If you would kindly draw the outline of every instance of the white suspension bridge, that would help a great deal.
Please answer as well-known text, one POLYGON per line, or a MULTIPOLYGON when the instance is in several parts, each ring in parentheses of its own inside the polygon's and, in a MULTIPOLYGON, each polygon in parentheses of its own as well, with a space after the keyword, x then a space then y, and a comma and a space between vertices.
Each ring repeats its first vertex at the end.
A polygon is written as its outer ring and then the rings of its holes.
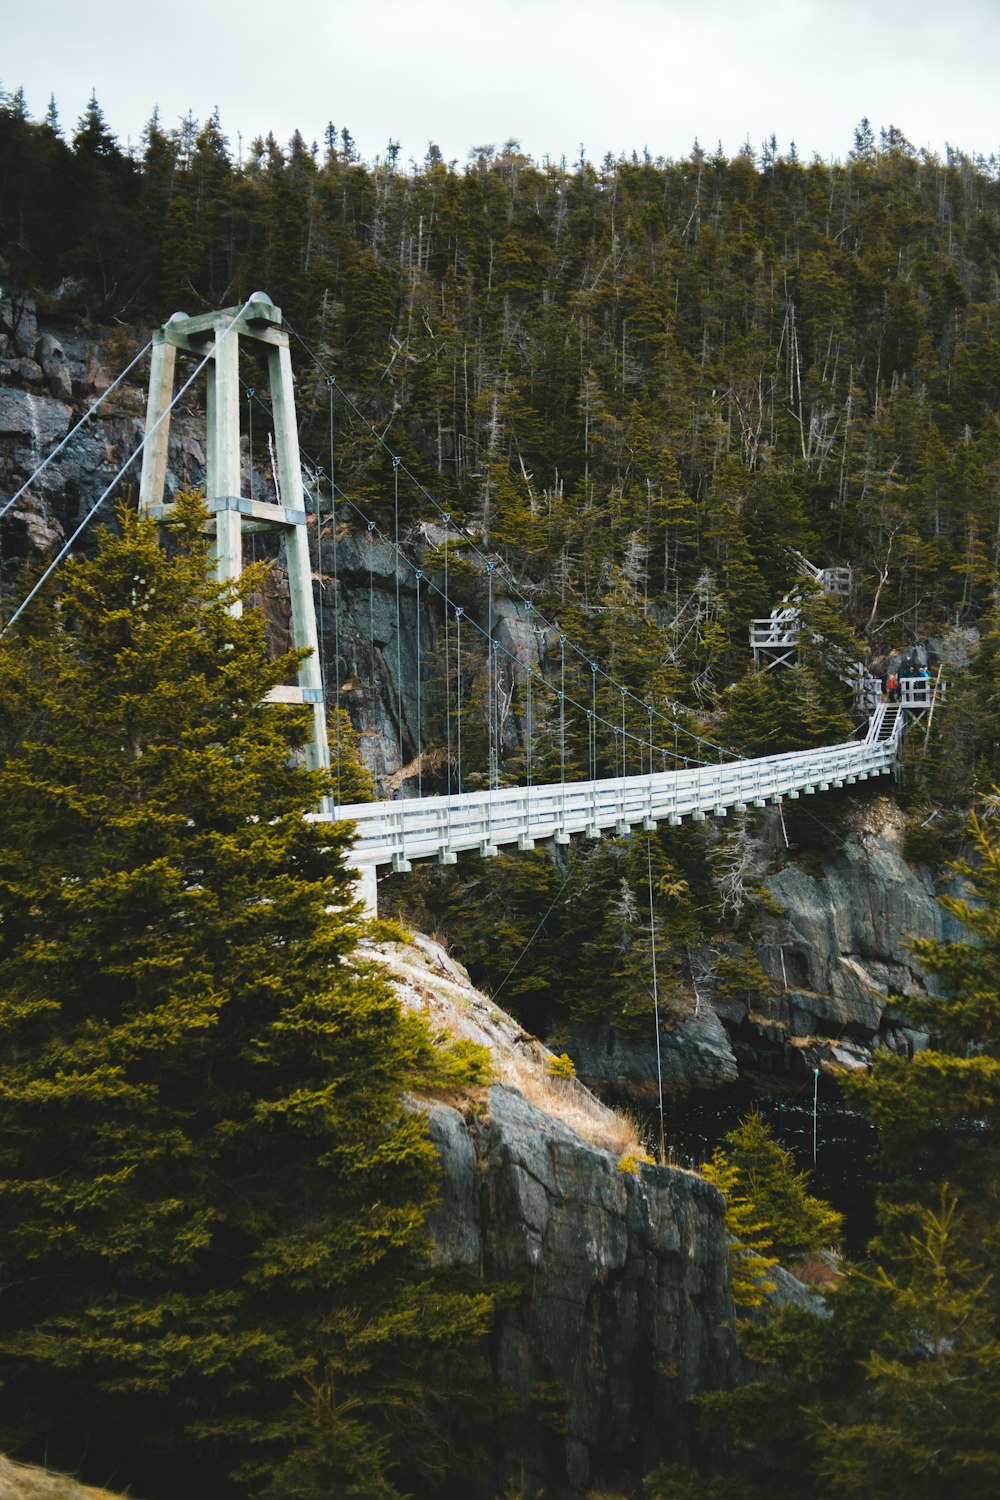
MULTIPOLYGON (((351 821, 356 826, 352 861, 366 905, 375 910, 378 870, 409 871, 414 860, 433 859, 451 865, 464 850, 491 857, 504 847, 527 850, 543 839, 566 845, 574 835, 597 839, 607 831, 617 835, 774 804, 889 774, 896 763, 906 713, 931 711, 938 690, 922 677, 904 680, 900 702, 876 704, 863 737, 829 747, 714 763, 724 752, 685 729, 681 731, 714 759, 702 765, 676 754, 677 722, 656 714, 674 733, 674 758, 688 762, 678 768, 655 770, 654 746, 628 734, 625 724, 613 726, 616 746, 621 732, 621 775, 523 786, 499 786, 498 757, 492 752, 489 788, 325 807, 317 816, 351 821), (639 745, 639 773, 626 773, 626 740, 639 745)), ((308 519, 295 414, 289 339, 280 311, 264 293, 255 293, 243 306, 190 318, 178 312, 154 334, 144 437, 7 623, 7 631, 141 453, 140 509, 160 518, 167 517, 170 413, 201 372, 207 379, 206 495, 217 576, 225 581, 242 572, 244 535, 277 530, 285 543, 294 645, 307 649, 296 685, 275 690, 274 701, 309 705, 313 716, 308 755, 312 765, 329 768, 331 761, 307 524, 308 519), (275 501, 242 494, 239 339, 250 339, 266 357, 274 435, 275 501), (176 390, 177 353, 196 357, 196 367, 176 390)), ((795 621, 786 612, 755 624, 754 648, 761 650, 762 630, 780 631, 782 661, 792 660, 795 621)), ((12 498, 0 506, 0 520, 103 400, 102 396, 12 498)), ((584 709, 594 745, 599 718, 595 707, 584 709)), ((490 624, 486 651, 488 665, 498 652, 490 624)), ((442 596, 460 628, 463 612, 447 596, 442 596)), ((643 702, 652 727, 654 710, 643 702)), ((596 684, 599 665, 589 663, 596 684)))

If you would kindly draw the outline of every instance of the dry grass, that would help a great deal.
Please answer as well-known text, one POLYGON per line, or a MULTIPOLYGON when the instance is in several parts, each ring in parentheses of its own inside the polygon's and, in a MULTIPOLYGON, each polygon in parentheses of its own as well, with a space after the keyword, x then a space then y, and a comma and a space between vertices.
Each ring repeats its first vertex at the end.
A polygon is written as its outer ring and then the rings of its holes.
MULTIPOLYGON (((541 1060, 507 1056, 493 1059, 495 1080, 518 1089, 530 1103, 543 1112, 560 1120, 596 1147, 618 1157, 644 1155, 644 1144, 637 1122, 629 1115, 605 1106, 577 1082, 549 1077, 541 1060)), ((548 1052, 536 1043, 546 1059, 548 1052)))
POLYGON ((82 1485, 72 1478, 42 1469, 13 1463, 0 1456, 0 1500, 121 1500, 108 1491, 82 1485))
POLYGON ((788 1266, 789 1272, 799 1281, 811 1286, 828 1287, 839 1281, 842 1275, 838 1256, 834 1252, 825 1251, 812 1254, 788 1266))
POLYGON ((563 1122, 592 1145, 616 1157, 644 1158, 645 1148, 639 1125, 631 1115, 609 1108, 576 1080, 550 1076, 555 1055, 536 1038, 529 1035, 506 1012, 474 988, 466 973, 449 956, 443 946, 424 936, 413 935, 411 943, 384 942, 367 949, 385 967, 403 1006, 423 1014, 435 1029, 455 1039, 476 1041, 489 1049, 493 1081, 516 1088, 539 1110, 563 1122))

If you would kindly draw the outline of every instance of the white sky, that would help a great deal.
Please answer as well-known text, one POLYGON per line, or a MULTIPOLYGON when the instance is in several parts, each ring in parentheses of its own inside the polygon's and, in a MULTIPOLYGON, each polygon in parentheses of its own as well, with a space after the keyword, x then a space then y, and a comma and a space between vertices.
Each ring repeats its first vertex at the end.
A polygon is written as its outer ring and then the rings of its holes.
POLYGON ((95 88, 109 125, 123 144, 138 139, 155 103, 167 128, 188 111, 203 121, 217 104, 234 150, 271 129, 283 144, 297 126, 308 141, 321 140, 328 120, 349 128, 366 159, 384 153, 389 137, 401 141, 401 160, 422 159, 431 139, 461 164, 473 146, 515 137, 534 158, 577 158, 581 142, 591 160, 647 147, 653 156, 685 157, 695 140, 733 155, 748 137, 756 150, 773 132, 782 151, 794 140, 801 156, 845 157, 863 115, 877 128, 894 124, 917 146, 943 153, 946 144, 987 155, 1000 150, 997 61, 1000 50, 999 0, 766 0, 444 0, 301 0, 264 6, 260 0, 103 0, 94 8, 69 0, 9 3, 0 31, 0 86, 9 91, 22 84, 32 116, 41 117, 54 92, 64 130, 71 132, 95 88))

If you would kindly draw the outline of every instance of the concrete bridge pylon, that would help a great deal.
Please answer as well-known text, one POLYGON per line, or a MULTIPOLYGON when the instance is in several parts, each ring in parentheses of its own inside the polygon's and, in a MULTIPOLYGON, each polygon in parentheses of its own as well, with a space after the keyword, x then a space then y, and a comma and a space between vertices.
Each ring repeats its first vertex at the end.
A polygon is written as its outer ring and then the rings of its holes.
POLYGON ((170 418, 178 351, 208 360, 206 367, 206 501, 210 515, 215 571, 220 581, 239 578, 243 570, 243 537, 252 532, 279 531, 285 543, 294 645, 309 651, 298 669, 298 682, 273 689, 269 701, 311 706, 312 720, 306 760, 314 768, 329 769, 330 759, 304 494, 303 490, 288 334, 282 326, 282 313, 264 292, 255 292, 245 304, 192 317, 178 311, 154 333, 139 500, 139 510, 164 520, 172 509, 167 493, 170 418), (241 492, 240 339, 251 341, 264 351, 273 420, 278 502, 245 497, 241 492))

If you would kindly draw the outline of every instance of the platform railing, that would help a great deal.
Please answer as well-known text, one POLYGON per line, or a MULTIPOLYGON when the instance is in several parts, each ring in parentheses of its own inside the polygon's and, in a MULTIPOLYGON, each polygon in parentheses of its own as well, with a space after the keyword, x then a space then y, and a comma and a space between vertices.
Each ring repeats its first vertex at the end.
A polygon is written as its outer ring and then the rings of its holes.
POLYGON ((946 696, 947 683, 943 681, 936 681, 928 676, 913 675, 900 678, 900 705, 905 708, 914 709, 930 708, 935 702, 941 703, 946 696))

